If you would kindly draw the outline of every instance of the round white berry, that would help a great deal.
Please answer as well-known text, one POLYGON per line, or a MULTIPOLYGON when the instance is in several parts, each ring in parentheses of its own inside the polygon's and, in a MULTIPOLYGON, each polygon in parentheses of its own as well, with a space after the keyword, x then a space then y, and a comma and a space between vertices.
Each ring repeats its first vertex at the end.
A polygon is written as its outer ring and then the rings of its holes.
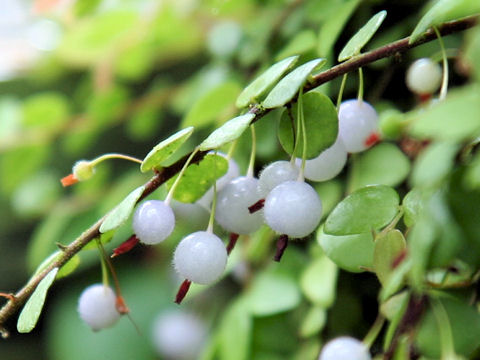
POLYGON ((339 135, 343 142, 348 153, 353 153, 360 152, 368 148, 375 143, 378 138, 378 131, 379 126, 378 121, 378 115, 374 108, 368 103, 362 100, 352 99, 341 103, 339 111, 339 135))
POLYGON ((196 283, 206 285, 215 282, 224 272, 227 260, 227 254, 225 246, 220 238, 211 232, 199 231, 189 235, 181 240, 176 249, 174 255, 173 263, 176 270, 182 277, 196 283))
POLYGON ((78 311, 81 319, 95 331, 112 326, 117 322, 121 315, 116 309, 116 298, 115 294, 111 288, 102 284, 95 284, 86 288, 82 293, 79 299, 78 306, 78 311))
POLYGON ((174 212, 176 220, 180 223, 183 223, 187 225, 189 229, 193 229, 198 230, 206 228, 208 224, 209 216, 209 212, 203 207, 197 203, 185 203, 174 200, 172 200, 171 205, 172 209, 174 212))
POLYGON ((330 341, 323 347, 318 360, 371 360, 371 357, 366 346, 360 341, 354 338, 350 337, 339 337, 330 341))
MULTIPOLYGON (((227 184, 232 180, 237 177, 238 177, 240 173, 238 165, 234 159, 230 158, 228 161, 228 168, 227 173, 217 180, 216 183, 217 193, 227 184)), ((208 210, 209 210, 212 202, 214 193, 213 190, 213 186, 196 202, 199 204, 208 210)), ((224 157, 227 158, 227 155, 219 152, 216 154, 224 157)))
POLYGON ((277 161, 270 164, 262 170, 259 176, 258 186, 258 190, 259 194, 262 198, 266 197, 271 190, 284 181, 295 180, 297 179, 299 174, 299 170, 296 165, 288 161, 277 161))
POLYGON ((417 60, 411 64, 407 71, 406 78, 406 85, 412 92, 421 95, 432 94, 438 90, 440 86, 442 77, 442 71, 440 65, 428 58, 423 58, 417 60))
POLYGON ((292 238, 301 238, 306 236, 313 232, 318 225, 320 221, 322 213, 322 206, 321 201, 316 191, 308 183, 297 181, 287 181, 279 185, 272 190, 266 198, 264 208, 265 222, 275 231, 281 234, 285 234, 292 238))
POLYGON ((175 217, 173 211, 170 206, 159 200, 149 200, 141 204, 136 210, 133 219, 132 227, 136 236, 142 243, 151 245, 159 243, 166 239, 172 232, 175 226, 175 217))
MULTIPOLYGON (((339 135, 336 141, 332 146, 325 150, 317 157, 313 159, 306 160, 305 164, 304 175, 307 179, 314 181, 324 181, 332 179, 341 172, 347 160, 347 151, 339 135)), ((297 166, 301 166, 302 159, 297 158, 296 161, 297 166)))
POLYGON ((251 177, 238 177, 230 182, 218 193, 215 217, 218 224, 228 231, 238 234, 249 234, 259 229, 263 223, 262 211, 260 211, 250 214, 248 207, 255 203, 261 198, 257 190, 258 184, 258 179, 251 177))
POLYGON ((153 343, 159 355, 173 359, 196 359, 203 348, 207 335, 207 331, 206 327, 202 321, 193 315, 178 311, 168 311, 157 316, 153 322, 152 337, 153 343))

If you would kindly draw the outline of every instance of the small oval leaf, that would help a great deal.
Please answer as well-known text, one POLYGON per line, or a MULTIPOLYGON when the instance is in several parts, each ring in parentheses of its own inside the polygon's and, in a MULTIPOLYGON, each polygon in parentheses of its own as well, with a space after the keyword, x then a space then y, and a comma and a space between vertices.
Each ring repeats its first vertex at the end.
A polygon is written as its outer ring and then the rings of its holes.
POLYGON ((369 41, 378 29, 384 20, 387 14, 388 13, 384 10, 374 15, 354 36, 350 39, 340 53, 337 61, 344 61, 354 56, 359 54, 364 45, 369 41))
POLYGON ((228 121, 211 133, 199 146, 199 151, 204 151, 218 148, 236 139, 241 136, 243 132, 247 129, 250 124, 250 122, 254 119, 255 115, 251 113, 248 113, 234 118, 228 121))
POLYGON ((26 303, 22 310, 18 319, 17 326, 18 332, 23 333, 27 333, 31 331, 35 326, 38 320, 42 310, 48 290, 52 284, 58 272, 59 268, 54 268, 42 279, 26 303))
MULTIPOLYGON (((200 199, 210 187, 212 187, 215 181, 226 173, 228 169, 228 160, 222 156, 213 154, 208 154, 197 164, 192 164, 187 168, 182 177, 175 190, 173 198, 183 203, 192 203, 200 199)), ((170 190, 178 175, 169 180, 166 185, 170 190)))
POLYGON ((393 188, 383 185, 372 185, 360 189, 354 192, 341 201, 330 214, 326 220, 324 229, 325 233, 333 235, 350 235, 370 232, 381 228, 387 225, 395 216, 398 212, 399 196, 393 188))
MULTIPOLYGON (((65 277, 72 273, 80 264, 80 255, 75 255, 61 267, 56 277, 58 279, 65 277)), ((39 265, 35 271, 33 276, 35 276, 45 269, 60 257, 64 252, 60 250, 57 250, 49 256, 39 265)))
POLYGON ((298 59, 299 55, 295 56, 291 56, 276 63, 271 66, 244 89, 237 99, 236 106, 240 108, 246 107, 249 103, 253 102, 258 97, 265 93, 268 89, 276 83, 284 73, 294 65, 298 59))
POLYGON ((192 126, 187 128, 183 129, 172 135, 155 146, 146 156, 141 164, 140 169, 142 172, 146 172, 154 168, 160 167, 161 163, 169 158, 192 134, 194 129, 192 126))
POLYGON ((394 263, 406 249, 406 242, 402 233, 398 230, 394 229, 385 234, 376 237, 373 264, 374 264, 374 268, 378 278, 382 284, 386 284, 390 276, 394 269, 394 263))
MULTIPOLYGON (((321 152, 329 147, 335 142, 338 132, 338 118, 336 108, 328 96, 316 91, 310 91, 302 96, 304 116, 307 138, 307 159, 311 159, 317 157, 321 152)), ((278 132, 278 137, 281 144, 284 149, 288 154, 292 155, 294 148, 295 138, 294 133, 299 137, 295 157, 301 157, 303 149, 303 137, 299 135, 300 133, 296 127, 298 123, 297 118, 298 103, 295 103, 292 107, 290 112, 293 118, 293 123, 288 113, 288 109, 282 114, 279 125, 278 132)))
POLYGON ((303 85, 308 77, 314 69, 325 64, 326 60, 327 59, 321 58, 310 61, 298 67, 284 77, 270 92, 265 100, 263 101, 262 106, 266 108, 272 108, 281 107, 291 100, 303 85))
POLYGON ((105 233, 111 230, 113 230, 119 227, 128 219, 134 208, 137 201, 143 193, 145 186, 140 186, 134 190, 117 205, 113 210, 109 212, 100 227, 100 232, 105 233))
POLYGON ((303 272, 300 279, 300 284, 302 291, 310 302, 318 306, 325 308, 329 308, 334 303, 336 294, 336 288, 338 269, 336 265, 329 259, 325 256, 316 259, 307 266, 303 272))

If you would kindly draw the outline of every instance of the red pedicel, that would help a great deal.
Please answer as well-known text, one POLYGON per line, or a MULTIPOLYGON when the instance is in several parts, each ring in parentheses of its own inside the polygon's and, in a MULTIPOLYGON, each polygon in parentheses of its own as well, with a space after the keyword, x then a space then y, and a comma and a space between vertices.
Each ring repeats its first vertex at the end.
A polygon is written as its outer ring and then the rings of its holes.
POLYGON ((75 176, 74 174, 70 174, 67 176, 62 178, 61 181, 63 187, 65 187, 70 186, 75 184, 79 181, 75 176))
POLYGON ((377 133, 373 133, 369 135, 369 136, 365 141, 365 145, 369 147, 372 146, 378 142, 379 142, 380 138, 380 135, 377 133))

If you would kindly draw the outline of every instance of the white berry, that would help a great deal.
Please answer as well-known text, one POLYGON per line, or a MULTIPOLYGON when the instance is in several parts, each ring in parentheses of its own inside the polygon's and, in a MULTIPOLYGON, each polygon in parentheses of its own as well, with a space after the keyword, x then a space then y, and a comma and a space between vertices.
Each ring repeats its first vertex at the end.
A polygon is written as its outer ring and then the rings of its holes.
POLYGON ((265 201, 264 210, 265 222, 275 231, 281 234, 285 234, 292 238, 301 238, 306 236, 313 232, 319 224, 322 213, 322 206, 321 201, 316 191, 308 183, 297 181, 287 181, 277 186, 270 192, 265 201))
POLYGON ((354 338, 350 337, 339 337, 330 341, 323 347, 318 360, 371 360, 371 357, 366 346, 360 341, 354 338))
POLYGON ((263 223, 262 211, 260 211, 250 214, 248 207, 255 203, 261 198, 258 192, 258 179, 251 177, 238 177, 230 182, 218 193, 217 200, 217 204, 215 216, 217 223, 223 227, 227 231, 238 234, 249 234, 258 230, 263 223))
POLYGON ((116 298, 115 294, 111 288, 102 284, 95 284, 86 288, 82 293, 79 299, 78 306, 78 311, 81 319, 95 331, 112 326, 117 322, 121 315, 116 309, 116 298))
POLYGON ((133 219, 132 226, 135 234, 140 241, 145 244, 158 244, 167 238, 172 232, 175 226, 175 217, 173 211, 170 206, 159 200, 149 200, 141 204, 136 210, 133 219))
POLYGON ((421 95, 432 94, 438 90, 440 86, 442 77, 442 71, 440 65, 428 58, 423 58, 417 60, 411 64, 407 71, 406 78, 406 86, 414 93, 421 95))
POLYGON ((176 270, 182 277, 196 283, 206 285, 215 282, 224 272, 227 260, 227 254, 225 246, 220 238, 211 232, 199 231, 189 235, 181 240, 176 249, 174 255, 173 263, 176 270))
POLYGON ((203 348, 207 335, 207 331, 206 327, 202 321, 193 315, 178 311, 168 311, 157 316, 153 323, 152 336, 153 343, 159 355, 173 359, 196 359, 203 348))
MULTIPOLYGON (((230 158, 228 161, 228 168, 227 173, 217 180, 216 183, 217 193, 227 184, 232 180, 237 177, 238 177, 240 173, 238 165, 234 159, 230 158)), ((214 193, 213 190, 213 186, 196 202, 199 204, 208 210, 209 210, 212 202, 214 193)), ((227 159, 227 155, 219 152, 215 153, 227 159)))
POLYGON ((339 111, 339 134, 347 150, 347 152, 352 153, 360 152, 370 147, 378 139, 379 125, 378 115, 374 108, 368 103, 362 100, 352 99, 341 103, 339 111))
MULTIPOLYGON (((339 135, 336 141, 332 146, 325 150, 317 157, 313 159, 306 160, 305 164, 304 175, 308 180, 317 181, 326 181, 331 179, 338 175, 342 170, 347 160, 347 151, 339 135)), ((302 159, 296 159, 297 166, 301 166, 302 159)))
POLYGON ((295 180, 298 178, 299 170, 297 166, 288 161, 277 161, 270 164, 262 170, 259 176, 258 186, 258 190, 259 194, 262 198, 266 197, 271 190, 284 181, 295 180))

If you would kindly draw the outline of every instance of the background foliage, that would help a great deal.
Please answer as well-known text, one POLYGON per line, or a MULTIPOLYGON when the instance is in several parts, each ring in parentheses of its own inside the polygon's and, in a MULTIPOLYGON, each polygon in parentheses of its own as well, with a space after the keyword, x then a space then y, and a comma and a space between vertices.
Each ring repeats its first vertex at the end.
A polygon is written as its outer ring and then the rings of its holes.
MULTIPOLYGON (((380 10, 387 10, 387 18, 363 52, 409 35, 429 8, 432 24, 479 11, 475 1, 460 1, 456 12, 443 11, 448 2, 334 0, 330 1, 301 0, 114 1, 85 0, 74 2, 19 2, 28 15, 2 19, 0 36, 13 38, 24 52, 4 61, 15 73, 0 72, 0 225, 0 290, 17 290, 48 255, 57 250, 56 243, 67 244, 151 177, 132 164, 114 161, 102 163, 91 180, 63 190, 59 181, 79 158, 91 159, 105 152, 122 152, 143 159, 153 146, 180 128, 195 126, 195 131, 170 162, 185 154, 223 122, 238 115, 236 98, 255 75, 283 58, 299 54, 298 65, 319 57, 328 59, 323 69, 333 66, 340 51, 355 32, 380 10)), ((391 251, 391 259, 406 247, 402 233, 388 233, 374 245, 368 227, 345 232, 345 224, 335 225, 335 217, 308 240, 290 246, 280 264, 271 262, 274 234, 265 227, 240 244, 229 261, 229 275, 214 287, 194 287, 185 306, 200 314, 211 327, 210 347, 219 359, 316 359, 322 341, 345 333, 362 339, 377 316, 378 298, 385 300, 398 291, 407 271, 409 287, 426 294, 425 286, 441 288, 441 300, 450 318, 456 351, 469 357, 478 345, 480 322, 477 306, 476 278, 480 257, 480 157, 476 150, 480 126, 480 65, 480 32, 478 28, 444 38, 450 59, 450 92, 446 101, 435 106, 421 108, 404 83, 405 70, 413 59, 424 56, 440 59, 438 42, 427 43, 405 54, 378 61, 365 68, 365 98, 375 106, 382 119, 384 142, 349 160, 349 165, 337 179, 315 185, 322 199, 326 215, 347 194, 370 183, 395 187, 406 213, 399 227, 403 232, 415 224, 408 237, 409 259, 394 272, 382 261, 391 251), (352 273, 372 268, 385 270, 377 277, 370 272, 352 273), (443 280, 447 269, 455 269, 443 280), (381 240, 388 249, 380 249, 381 240)), ((88 359, 92 358, 143 359, 155 358, 149 335, 152 317, 171 306, 178 281, 170 266, 174 244, 197 225, 180 219, 173 235, 159 247, 141 247, 115 261, 125 297, 144 336, 136 336, 133 326, 124 318, 115 328, 93 334, 79 320, 75 305, 82 288, 101 279, 97 253, 94 247, 81 251, 77 271, 51 288, 40 325, 29 335, 14 334, 0 345, 1 358, 88 359)), ((257 170, 270 161, 288 158, 275 135, 282 114, 277 108, 257 123, 257 170)), ((417 339, 418 348, 428 357, 439 358, 438 328, 428 310, 417 339)), ((250 140, 248 132, 240 138, 234 157, 245 173, 249 155, 250 140)), ((394 322, 407 292, 402 292, 384 307, 385 316, 394 322)), ((132 234, 128 221, 106 246, 110 249, 132 234)), ((337 79, 320 87, 321 92, 335 100, 341 82, 337 79)), ((344 98, 356 97, 357 76, 349 76, 344 98)), ((362 205, 354 215, 362 225, 371 214, 370 208, 362 205)), ((161 198, 166 194, 162 187, 150 197, 161 198)), ((382 351, 381 340, 372 346, 373 353, 382 351)), ((8 327, 16 328, 13 318, 8 327)))

